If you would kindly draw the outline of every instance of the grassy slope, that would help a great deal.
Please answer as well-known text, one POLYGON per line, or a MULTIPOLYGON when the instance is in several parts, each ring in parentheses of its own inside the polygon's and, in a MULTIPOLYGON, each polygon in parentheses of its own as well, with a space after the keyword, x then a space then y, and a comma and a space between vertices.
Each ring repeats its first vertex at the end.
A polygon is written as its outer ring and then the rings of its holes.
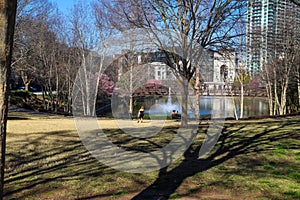
MULTIPOLYGON (((226 123, 218 143, 211 154, 204 161, 196 158, 202 140, 207 129, 207 122, 202 122, 199 129, 199 133, 193 145, 183 158, 166 169, 158 172, 139 174, 133 174, 117 171, 104 166, 90 155, 82 144, 75 128, 73 119, 42 115, 34 115, 23 113, 10 113, 11 118, 8 123, 6 184, 5 189, 7 199, 130 199, 134 197, 138 199, 153 199, 163 195, 170 198, 195 199, 300 199, 300 149, 300 117, 280 119, 271 119, 259 121, 246 121, 240 122, 230 121, 226 123)), ((163 145, 169 141, 177 128, 173 123, 171 127, 163 129, 162 133, 150 139, 149 145, 124 135, 120 130, 114 127, 112 120, 107 120, 105 129, 108 136, 126 148, 155 150, 151 143, 163 145)))

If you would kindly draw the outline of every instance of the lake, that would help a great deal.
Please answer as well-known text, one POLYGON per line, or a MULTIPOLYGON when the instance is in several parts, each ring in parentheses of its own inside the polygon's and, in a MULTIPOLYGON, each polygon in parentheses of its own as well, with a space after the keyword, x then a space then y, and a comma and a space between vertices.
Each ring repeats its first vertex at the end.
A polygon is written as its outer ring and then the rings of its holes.
MULTIPOLYGON (((236 113, 240 116, 240 106, 239 97, 234 97, 212 96, 200 96, 200 109, 199 113, 201 117, 202 116, 212 115, 213 118, 226 118, 235 117, 234 111, 236 108, 236 113)), ((179 105, 180 100, 175 100, 171 101, 170 99, 162 98, 157 100, 149 99, 144 99, 144 104, 150 109, 145 111, 147 113, 151 115, 158 115, 163 112, 170 114, 174 109, 180 113, 181 113, 181 108, 180 103, 179 105)), ((266 99, 253 97, 244 97, 244 105, 243 118, 265 116, 269 114, 268 103, 266 99)), ((193 103, 190 103, 188 113, 191 116, 193 116, 193 112, 191 108, 194 107, 193 103)), ((191 102, 195 102, 192 99, 191 102)))

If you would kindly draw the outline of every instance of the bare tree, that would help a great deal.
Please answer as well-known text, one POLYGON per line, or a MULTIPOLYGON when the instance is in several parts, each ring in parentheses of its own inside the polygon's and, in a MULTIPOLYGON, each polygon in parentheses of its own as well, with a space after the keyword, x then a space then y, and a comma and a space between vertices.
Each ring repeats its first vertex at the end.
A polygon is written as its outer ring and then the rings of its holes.
POLYGON ((102 85, 100 84, 101 82, 101 77, 103 77, 104 69, 105 61, 107 50, 107 46, 106 41, 108 37, 112 35, 113 29, 108 25, 110 25, 108 19, 110 14, 106 12, 108 11, 104 9, 104 5, 97 6, 97 4, 92 4, 93 12, 94 10, 93 15, 95 18, 95 27, 97 31, 97 36, 99 40, 98 49, 100 49, 99 54, 99 59, 97 72, 96 72, 98 75, 96 79, 95 90, 93 93, 93 108, 92 112, 96 114, 96 105, 98 94, 99 86, 101 90, 102 85))
POLYGON ((277 31, 274 35, 276 45, 274 49, 269 49, 268 55, 269 59, 268 63, 264 64, 262 71, 263 80, 265 80, 268 97, 269 101, 270 115, 284 115, 290 112, 290 106, 287 98, 291 84, 296 74, 297 78, 297 59, 299 48, 299 34, 298 23, 294 16, 298 11, 292 8, 286 10, 285 19, 280 22, 281 23, 277 31))
POLYGON ((13 61, 12 65, 14 72, 22 78, 24 85, 27 91, 31 82, 36 78, 37 70, 40 64, 38 57, 37 46, 41 40, 40 35, 45 34, 45 32, 49 30, 49 19, 52 12, 54 8, 48 1, 38 0, 19 0, 18 3, 16 25, 14 48, 15 49, 13 57, 13 61))
POLYGON ((3 199, 4 175, 5 169, 6 140, 6 128, 7 124, 8 102, 9 81, 11 69, 10 64, 11 66, 11 60, 13 44, 13 40, 15 21, 17 4, 17 0, 4 0, 6 1, 1 1, 0 6, 0 26, 2 31, 0 33, 0 89, 0 109, 1 113, 0 124, 1 156, 0 167, 0 199, 3 199))
POLYGON ((46 68, 48 74, 46 80, 48 80, 46 84, 47 88, 48 96, 52 109, 56 112, 66 104, 69 112, 70 112, 71 96, 71 87, 73 86, 73 82, 75 78, 74 73, 77 71, 80 64, 79 59, 75 54, 80 51, 73 51, 77 48, 72 48, 72 38, 74 38, 69 32, 70 28, 65 24, 68 24, 66 20, 58 13, 56 13, 49 20, 49 29, 48 38, 44 38, 43 40, 45 44, 44 55, 42 60, 44 60, 48 63, 46 68))
POLYGON ((131 24, 138 28, 146 28, 150 35, 154 36, 156 40, 156 44, 159 49, 163 49, 167 59, 166 63, 176 71, 181 78, 179 79, 183 88, 184 94, 182 94, 182 125, 187 125, 187 98, 188 94, 187 90, 188 84, 195 74, 197 66, 196 60, 201 57, 201 48, 210 48, 221 49, 229 47, 234 47, 236 44, 235 38, 241 34, 235 30, 235 26, 239 23, 240 18, 244 15, 244 10, 246 1, 218 0, 213 0, 209 1, 205 0, 174 0, 168 0, 164 1, 154 0, 145 0, 141 1, 133 0, 122 1, 112 2, 107 6, 116 17, 113 19, 120 19, 120 22, 113 20, 119 27, 123 27, 122 24, 131 24), (128 8, 134 8, 135 14, 134 16, 128 12, 128 8), (161 34, 168 36, 160 39, 161 34), (121 23, 125 20, 126 23, 121 23), (162 41, 167 40, 168 42, 162 41))
POLYGON ((298 104, 298 111, 300 108, 300 42, 298 41, 296 45, 296 50, 295 48, 296 56, 295 54, 296 59, 294 65, 294 67, 293 72, 294 72, 296 76, 295 76, 297 87, 298 104))
MULTIPOLYGON (((238 86, 238 88, 234 88, 234 89, 238 89, 240 90, 239 97, 239 115, 238 115, 236 106, 236 102, 234 98, 233 97, 234 105, 235 109, 234 110, 236 120, 237 120, 244 117, 244 97, 246 92, 245 88, 246 89, 247 84, 249 84, 250 78, 249 74, 247 74, 247 72, 245 68, 240 67, 240 68, 236 70, 235 81, 233 84, 236 86, 238 86)), ((232 95, 232 90, 231 93, 232 95)))
POLYGON ((106 28, 114 33, 116 29, 117 30, 123 32, 128 30, 132 33, 129 35, 130 39, 129 49, 126 49, 127 58, 126 61, 129 67, 130 72, 129 81, 129 104, 128 111, 131 116, 133 115, 133 100, 134 84, 133 69, 136 64, 134 60, 134 56, 137 46, 136 41, 135 43, 136 38, 134 38, 134 31, 135 25, 128 21, 124 17, 124 13, 132 18, 141 22, 139 9, 138 4, 132 5, 130 0, 121 1, 117 1, 117 4, 113 3, 111 4, 102 0, 98 0, 98 7, 96 3, 94 5, 95 8, 98 8, 95 13, 102 13, 102 21, 107 21, 106 28), (111 11, 117 11, 114 13, 111 11))
POLYGON ((66 88, 65 95, 66 97, 65 102, 66 100, 65 107, 65 111, 69 112, 67 113, 72 113, 72 91, 74 84, 74 82, 78 68, 80 65, 80 61, 78 57, 75 55, 78 55, 78 49, 76 48, 67 48, 66 50, 66 54, 64 58, 64 63, 65 77, 66 75, 65 82, 66 88))
POLYGON ((266 87, 269 100, 270 115, 283 115, 287 113, 287 94, 290 83, 292 79, 291 78, 292 74, 293 66, 295 66, 296 54, 296 50, 292 47, 295 45, 291 45, 290 40, 285 41, 284 49, 282 49, 281 53, 273 57, 271 61, 263 66, 263 76, 266 83, 266 87))
POLYGON ((289 107, 288 111, 294 112, 300 110, 300 35, 298 36, 297 37, 297 32, 294 32, 292 38, 293 38, 291 42, 290 43, 290 48, 289 53, 292 54, 290 53, 294 54, 294 61, 290 64, 292 64, 291 79, 291 85, 290 83, 288 94, 290 101, 293 105, 288 105, 289 107))
POLYGON ((96 103, 100 79, 104 69, 103 68, 104 62, 110 62, 106 60, 106 52, 107 48, 105 39, 109 36, 111 32, 106 23, 103 19, 107 14, 100 8, 93 4, 91 5, 93 8, 93 12, 91 13, 86 9, 86 5, 80 4, 75 5, 71 21, 72 25, 74 44, 77 47, 81 63, 81 67, 79 68, 77 77, 75 81, 75 86, 73 89, 73 97, 75 98, 76 102, 80 103, 82 108, 78 108, 80 112, 87 116, 91 116, 95 115, 96 107, 96 103))

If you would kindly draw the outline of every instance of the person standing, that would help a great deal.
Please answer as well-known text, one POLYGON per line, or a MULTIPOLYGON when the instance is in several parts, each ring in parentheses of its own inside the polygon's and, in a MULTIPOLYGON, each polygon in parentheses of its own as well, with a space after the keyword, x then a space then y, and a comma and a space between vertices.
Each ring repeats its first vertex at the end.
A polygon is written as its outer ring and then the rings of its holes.
POLYGON ((142 123, 143 122, 144 112, 144 106, 141 106, 141 107, 138 112, 138 119, 137 123, 141 122, 142 123))

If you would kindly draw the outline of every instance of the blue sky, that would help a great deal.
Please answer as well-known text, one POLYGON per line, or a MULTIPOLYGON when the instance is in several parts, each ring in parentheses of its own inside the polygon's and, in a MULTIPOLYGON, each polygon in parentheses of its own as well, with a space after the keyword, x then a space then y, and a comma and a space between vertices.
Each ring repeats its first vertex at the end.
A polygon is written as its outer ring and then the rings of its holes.
MULTIPOLYGON (((79 1, 77 0, 51 0, 49 1, 57 5, 60 11, 64 13, 66 13, 70 11, 73 7, 73 5, 77 2, 79 1)), ((91 0, 86 0, 82 1, 82 0, 80 1, 84 3, 89 3, 90 1, 91 0)))
POLYGON ((57 5, 60 11, 64 13, 69 11, 73 6, 74 4, 77 0, 49 0, 53 3, 57 5))

